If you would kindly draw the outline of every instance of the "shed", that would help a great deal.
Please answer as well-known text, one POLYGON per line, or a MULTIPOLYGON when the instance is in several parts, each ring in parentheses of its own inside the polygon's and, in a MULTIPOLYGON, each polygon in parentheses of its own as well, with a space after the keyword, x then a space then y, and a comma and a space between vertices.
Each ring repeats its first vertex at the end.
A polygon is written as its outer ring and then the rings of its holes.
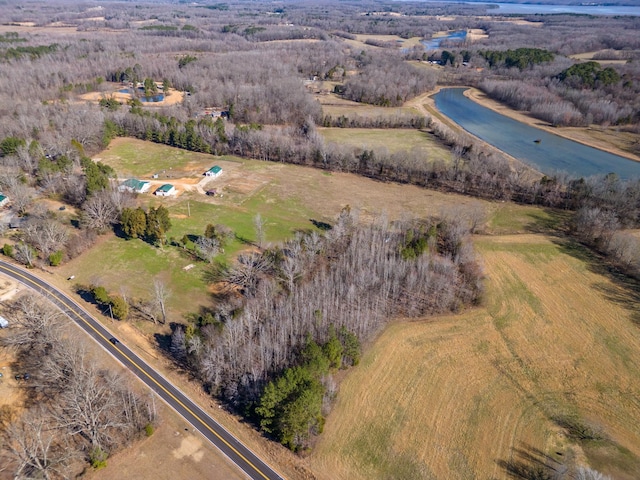
POLYGON ((150 189, 150 183, 146 181, 142 181, 132 178, 122 183, 118 188, 121 191, 128 191, 138 193, 144 193, 150 189))
POLYGON ((219 176, 222 172, 222 168, 216 165, 216 166, 211 167, 208 171, 205 172, 205 176, 214 177, 215 177, 219 176))
POLYGON ((0 194, 0 207, 6 205, 8 203, 9 199, 4 195, 0 194))
POLYGON ((4 317, 0 316, 0 328, 7 328, 9 325, 9 323, 4 317))
POLYGON ((176 194, 176 190, 174 186, 170 184, 165 184, 161 186, 154 192, 155 195, 160 196, 171 196, 176 194))

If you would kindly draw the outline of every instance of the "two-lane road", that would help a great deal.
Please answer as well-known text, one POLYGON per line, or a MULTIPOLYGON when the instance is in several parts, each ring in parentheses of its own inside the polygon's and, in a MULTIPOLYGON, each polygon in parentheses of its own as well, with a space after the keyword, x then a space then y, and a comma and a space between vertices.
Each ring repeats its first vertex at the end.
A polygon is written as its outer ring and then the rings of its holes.
POLYGON ((25 270, 14 265, 0 261, 0 272, 12 278, 43 295, 53 303, 66 315, 74 321, 97 342, 137 376, 143 382, 218 448, 250 478, 256 480, 281 480, 283 478, 261 460, 166 379, 120 342, 114 345, 110 341, 112 334, 68 296, 47 282, 25 270))

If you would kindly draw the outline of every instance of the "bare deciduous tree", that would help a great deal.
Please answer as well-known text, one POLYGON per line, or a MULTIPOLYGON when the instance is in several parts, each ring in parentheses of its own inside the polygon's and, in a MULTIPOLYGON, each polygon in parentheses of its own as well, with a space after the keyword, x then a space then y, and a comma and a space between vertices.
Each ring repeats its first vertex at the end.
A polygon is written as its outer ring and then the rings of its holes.
POLYGON ((195 242, 196 250, 198 256, 203 260, 208 262, 212 262, 215 257, 220 251, 220 241, 216 238, 211 238, 204 236, 199 236, 195 242))
POLYGON ((10 425, 4 433, 2 455, 7 460, 15 464, 14 474, 16 478, 43 478, 48 480, 54 478, 65 478, 67 473, 67 466, 76 454, 75 450, 65 445, 66 436, 59 434, 52 419, 45 409, 36 407, 22 415, 20 419, 10 425))
POLYGON ((12 205, 15 208, 19 215, 23 215, 32 201, 35 195, 33 188, 16 180, 8 187, 8 192, 10 196, 12 205))
POLYGON ((121 408, 120 399, 114 393, 120 391, 122 379, 110 372, 99 370, 94 363, 89 363, 74 371, 65 389, 60 395, 57 407, 53 410, 53 415, 59 427, 72 436, 79 435, 88 439, 92 448, 98 447, 108 450, 116 441, 119 430, 127 429, 127 424, 121 416, 121 408))
POLYGON ((166 303, 170 296, 170 292, 165 284, 166 283, 159 279, 154 279, 154 302, 157 306, 161 313, 162 321, 163 324, 166 323, 166 303))
POLYGON ((264 244, 265 238, 265 233, 264 229, 266 222, 261 216, 258 212, 253 219, 254 226, 254 230, 256 235, 256 239, 258 247, 262 249, 264 244))
POLYGON ((67 228, 57 221, 51 218, 45 218, 27 224, 24 230, 24 240, 33 246, 42 253, 42 256, 46 258, 52 253, 62 248, 68 237, 68 233, 67 228))
POLYGON ((5 345, 17 346, 31 350, 38 353, 47 346, 57 342, 64 321, 58 309, 50 305, 41 297, 35 294, 26 294, 21 296, 9 306, 13 325, 12 334, 2 339, 5 345))
POLYGON ((87 199, 82 208, 83 212, 82 222, 85 227, 91 229, 95 230, 100 233, 104 232, 110 228, 112 224, 117 222, 119 214, 118 208, 114 202, 114 195, 110 191, 105 189, 98 192, 87 199))

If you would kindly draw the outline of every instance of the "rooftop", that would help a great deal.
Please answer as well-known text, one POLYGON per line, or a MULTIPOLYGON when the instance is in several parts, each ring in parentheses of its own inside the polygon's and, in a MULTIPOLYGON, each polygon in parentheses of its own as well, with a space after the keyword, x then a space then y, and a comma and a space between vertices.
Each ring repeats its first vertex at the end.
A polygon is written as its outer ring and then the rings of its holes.
POLYGON ((122 186, 128 187, 133 189, 136 190, 140 190, 146 184, 150 182, 142 181, 132 178, 131 178, 123 182, 122 186))
POLYGON ((161 186, 155 191, 165 192, 169 192, 172 188, 173 190, 174 186, 170 184, 165 184, 161 186))

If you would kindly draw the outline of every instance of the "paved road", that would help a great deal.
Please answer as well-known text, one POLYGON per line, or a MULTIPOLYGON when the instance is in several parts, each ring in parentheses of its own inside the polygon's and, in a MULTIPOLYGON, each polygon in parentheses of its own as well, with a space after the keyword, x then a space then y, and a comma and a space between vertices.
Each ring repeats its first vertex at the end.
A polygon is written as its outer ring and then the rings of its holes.
POLYGON ((43 295, 58 307, 110 353, 163 399, 188 422, 216 446, 250 478, 256 480, 283 480, 280 476, 195 404, 190 399, 120 342, 115 345, 109 341, 114 336, 69 297, 51 285, 27 271, 14 265, 0 261, 0 272, 16 280, 43 295))

